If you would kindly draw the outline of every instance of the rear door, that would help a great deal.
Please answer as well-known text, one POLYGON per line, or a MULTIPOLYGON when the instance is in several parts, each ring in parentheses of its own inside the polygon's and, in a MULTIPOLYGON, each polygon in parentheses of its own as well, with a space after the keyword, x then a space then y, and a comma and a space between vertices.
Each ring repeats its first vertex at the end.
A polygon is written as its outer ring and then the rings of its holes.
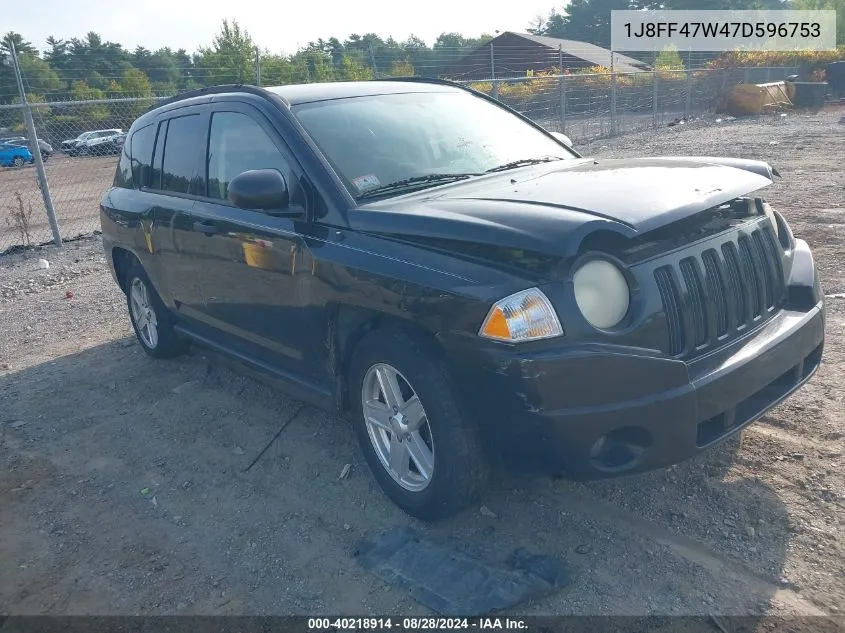
MULTIPOLYGON (((193 230, 195 198, 205 190, 203 169, 205 138, 208 116, 201 105, 166 112, 154 125, 152 135, 154 139, 150 166, 142 176, 146 183, 142 190, 149 199, 149 208, 141 222, 146 244, 152 255, 153 263, 161 288, 157 288, 165 300, 182 317, 190 320, 192 313, 200 309, 203 303, 194 253, 201 249, 204 237, 193 230)), ((133 137, 133 163, 136 133, 133 137)))

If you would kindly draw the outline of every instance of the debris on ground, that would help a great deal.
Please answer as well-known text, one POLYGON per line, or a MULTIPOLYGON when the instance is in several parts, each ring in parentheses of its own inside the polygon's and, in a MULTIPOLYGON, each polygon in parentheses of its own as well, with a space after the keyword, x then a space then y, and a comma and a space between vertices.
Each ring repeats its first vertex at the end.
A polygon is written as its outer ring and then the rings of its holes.
POLYGON ((48 260, 44 259, 39 259, 38 262, 38 268, 41 269, 49 269, 50 265, 48 260))
POLYGON ((343 467, 338 478, 338 480, 343 480, 347 478, 349 476, 352 464, 347 463, 343 467))
POLYGON ((233 447, 232 452, 237 455, 244 455, 244 449, 237 445, 233 447))
POLYGON ((490 510, 486 505, 482 505, 479 509, 480 514, 483 516, 494 519, 497 518, 497 514, 490 510))
POLYGON ((400 527, 385 532, 373 542, 361 544, 358 559, 361 565, 383 581, 407 589, 414 600, 440 614, 447 615, 476 616, 513 608, 519 604, 546 596, 561 590, 571 582, 570 573, 562 561, 550 556, 530 554, 525 548, 516 549, 502 564, 490 562, 464 554, 436 543, 408 528, 400 527))

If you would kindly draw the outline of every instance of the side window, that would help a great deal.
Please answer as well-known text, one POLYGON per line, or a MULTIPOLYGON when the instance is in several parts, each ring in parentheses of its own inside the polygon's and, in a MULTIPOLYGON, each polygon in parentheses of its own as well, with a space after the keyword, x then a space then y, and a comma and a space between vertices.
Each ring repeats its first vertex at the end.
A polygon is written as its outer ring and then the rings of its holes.
POLYGON ((201 149, 205 144, 205 128, 203 124, 204 117, 198 115, 187 115, 169 120, 167 131, 162 164, 162 190, 178 193, 202 195, 205 189, 201 166, 201 149))
MULTIPOLYGON (((280 151, 271 139, 258 123, 247 115, 236 112, 215 112, 212 116, 210 130, 207 162, 208 198, 227 199, 228 185, 232 178, 247 170, 262 169, 275 169, 281 173, 291 188, 289 165, 280 151)), ((295 200, 294 191, 291 191, 292 200, 295 200)))
POLYGON ((151 176, 149 186, 154 189, 158 190, 162 189, 162 161, 168 124, 167 120, 159 122, 156 138, 151 171, 151 176))
POLYGON ((120 156, 113 183, 114 187, 132 189, 132 174, 129 143, 124 143, 120 153, 120 156))
POLYGON ((155 136, 155 125, 149 125, 135 131, 132 136, 131 141, 131 165, 132 181, 135 188, 140 188, 148 185, 149 181, 149 174, 155 136))

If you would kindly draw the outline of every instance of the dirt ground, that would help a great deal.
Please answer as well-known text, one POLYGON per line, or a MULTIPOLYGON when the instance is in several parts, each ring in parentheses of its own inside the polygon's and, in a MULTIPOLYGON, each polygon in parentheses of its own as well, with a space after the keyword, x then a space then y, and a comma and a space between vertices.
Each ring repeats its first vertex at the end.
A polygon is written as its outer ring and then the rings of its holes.
MULTIPOLYGON (((407 518, 378 490, 346 421, 306 407, 250 470, 246 470, 299 404, 200 348, 173 362, 152 361, 133 339, 123 297, 109 275, 97 237, 0 258, 0 614, 359 614, 426 613, 405 591, 382 582, 358 565, 359 543, 395 526, 409 525, 436 540, 495 563, 519 547, 560 558, 571 568, 572 583, 558 594, 518 607, 521 614, 658 615, 687 614, 835 614, 845 607, 845 463, 843 459, 845 297, 828 298, 826 347, 820 371, 806 387, 745 432, 741 443, 666 470, 596 483, 579 483, 511 473, 500 473, 481 505, 433 526, 407 518), (38 270, 38 258, 50 260, 50 269, 38 270)), ((770 160, 784 176, 766 194, 814 249, 827 294, 845 293, 845 126, 838 123, 843 110, 752 121, 703 121, 597 142, 581 148, 586 154, 613 157, 653 154, 729 155, 770 160)))
MULTIPOLYGON (((67 239, 99 229, 99 202, 103 192, 108 188, 113 180, 117 161, 115 156, 73 158, 56 153, 44 165, 62 236, 67 239)), ((35 167, 30 165, 22 168, 0 168, 0 254, 12 246, 25 243, 14 219, 13 211, 19 209, 16 194, 20 194, 26 214, 31 209, 29 224, 32 244, 41 244, 52 240, 52 234, 44 209, 43 197, 38 185, 35 167)))

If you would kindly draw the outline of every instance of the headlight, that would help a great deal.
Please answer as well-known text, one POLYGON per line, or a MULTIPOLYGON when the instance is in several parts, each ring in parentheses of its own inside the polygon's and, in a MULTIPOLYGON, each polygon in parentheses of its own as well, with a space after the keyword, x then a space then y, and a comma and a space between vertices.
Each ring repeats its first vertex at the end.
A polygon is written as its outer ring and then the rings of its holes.
POLYGON ((563 330, 553 307, 543 292, 535 287, 512 295, 501 300, 492 307, 480 329, 479 335, 483 337, 503 341, 516 342, 543 339, 563 335, 563 330))
POLYGON ((595 328, 606 329, 617 325, 627 315, 630 299, 630 293, 628 283, 619 268, 609 261, 601 259, 589 261, 577 269, 573 277, 575 300, 584 318, 595 328))

